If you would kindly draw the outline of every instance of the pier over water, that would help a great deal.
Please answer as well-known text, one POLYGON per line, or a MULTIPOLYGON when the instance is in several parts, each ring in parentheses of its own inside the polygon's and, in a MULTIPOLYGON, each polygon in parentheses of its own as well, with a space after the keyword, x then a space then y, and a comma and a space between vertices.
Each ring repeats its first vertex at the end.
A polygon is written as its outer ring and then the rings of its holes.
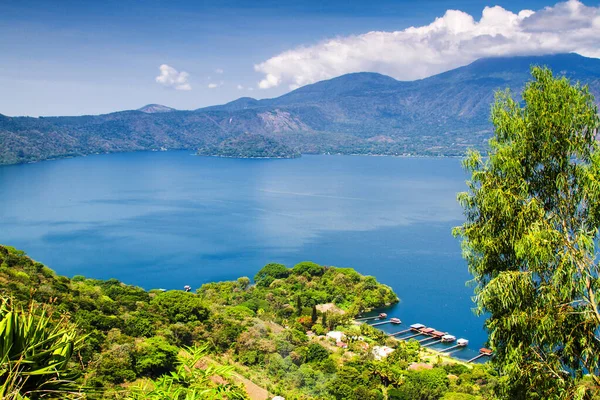
POLYGON ((384 332, 389 336, 404 341, 413 339, 418 341, 422 347, 426 347, 446 355, 468 362, 476 362, 486 357, 493 356, 491 350, 483 348, 476 353, 474 349, 468 349, 469 340, 462 338, 458 339, 453 335, 419 323, 413 324, 406 328, 396 331, 390 331, 390 326, 402 324, 399 318, 394 318, 385 321, 387 314, 382 313, 378 315, 362 317, 355 320, 356 323, 366 323, 371 326, 376 327, 384 332))

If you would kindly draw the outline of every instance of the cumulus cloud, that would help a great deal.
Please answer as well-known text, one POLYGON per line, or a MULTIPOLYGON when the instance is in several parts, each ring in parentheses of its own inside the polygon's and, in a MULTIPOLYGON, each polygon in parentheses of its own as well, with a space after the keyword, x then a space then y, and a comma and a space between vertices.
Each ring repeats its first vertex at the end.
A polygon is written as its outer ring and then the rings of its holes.
POLYGON ((191 86, 188 82, 189 74, 183 71, 179 72, 174 68, 166 64, 163 64, 159 67, 160 71, 160 75, 155 78, 156 82, 166 87, 175 88, 173 89, 187 91, 191 90, 191 86))
POLYGON ((239 84, 237 86, 238 91, 239 90, 243 90, 244 88, 245 87, 239 84))
POLYGON ((215 73, 219 74, 223 74, 224 72, 224 70, 220 68, 216 68, 218 69, 215 69, 215 73))
POLYGON ((401 80, 412 80, 422 78, 467 64, 481 57, 513 55, 537 55, 554 53, 575 52, 588 57, 600 57, 600 7, 590 7, 577 0, 570 0, 538 11, 526 10, 514 13, 498 6, 484 8, 481 17, 478 21, 472 16, 459 10, 449 10, 441 17, 437 18, 429 25, 390 32, 374 31, 363 34, 329 39, 311 46, 303 46, 284 52, 254 66, 255 70, 265 75, 258 85, 259 89, 267 89, 285 84, 291 89, 351 72, 372 71, 389 75, 401 80))

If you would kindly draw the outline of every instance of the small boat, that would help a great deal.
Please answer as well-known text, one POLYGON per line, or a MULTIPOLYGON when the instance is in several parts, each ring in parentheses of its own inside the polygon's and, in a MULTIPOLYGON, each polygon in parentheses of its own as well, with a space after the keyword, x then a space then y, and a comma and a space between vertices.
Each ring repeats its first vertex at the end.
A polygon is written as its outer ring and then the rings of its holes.
POLYGON ((443 336, 442 335, 441 342, 446 343, 451 343, 455 341, 456 339, 456 337, 452 335, 447 334, 443 336))
POLYGON ((385 319, 387 318, 387 314, 385 313, 380 313, 379 315, 379 319, 385 319))
POLYGON ((391 318, 390 321, 392 324, 400 324, 401 322, 402 321, 398 318, 391 318))
POLYGON ((457 340, 457 345, 462 346, 460 347, 464 347, 468 345, 469 341, 466 339, 461 338, 457 340))
POLYGON ((425 328, 425 325, 418 323, 416 324, 412 324, 410 327, 411 330, 416 331, 420 331, 420 329, 425 328))

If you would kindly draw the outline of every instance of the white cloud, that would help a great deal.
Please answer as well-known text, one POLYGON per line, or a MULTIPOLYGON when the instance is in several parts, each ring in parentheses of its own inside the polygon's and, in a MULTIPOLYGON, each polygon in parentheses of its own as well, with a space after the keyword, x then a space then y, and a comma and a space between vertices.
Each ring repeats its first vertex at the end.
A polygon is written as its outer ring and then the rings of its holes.
POLYGON ((218 69, 215 69, 215 73, 219 74, 223 74, 224 72, 224 70, 220 68, 216 68, 218 69))
POLYGON ((239 90, 243 90, 244 88, 245 87, 239 84, 237 86, 238 91, 239 90))
POLYGON ((217 83, 213 82, 210 83, 206 86, 210 89, 214 89, 218 87, 223 85, 224 83, 224 81, 221 81, 217 83))
POLYGON ((191 90, 191 86, 188 82, 189 73, 183 71, 179 72, 174 68, 166 64, 163 64, 159 67, 160 71, 160 75, 155 78, 156 82, 166 87, 170 87, 179 90, 187 91, 191 90))
POLYGON ((258 84, 259 88, 266 89, 285 84, 291 89, 351 72, 372 71, 389 75, 401 80, 412 80, 422 78, 467 64, 479 58, 506 55, 528 55, 573 52, 590 57, 600 57, 600 7, 589 7, 577 0, 571 0, 537 11, 523 10, 516 14, 501 7, 485 7, 479 20, 462 11, 450 10, 429 25, 390 32, 373 31, 363 34, 329 39, 311 46, 305 46, 286 51, 255 66, 255 70, 265 75, 258 84))

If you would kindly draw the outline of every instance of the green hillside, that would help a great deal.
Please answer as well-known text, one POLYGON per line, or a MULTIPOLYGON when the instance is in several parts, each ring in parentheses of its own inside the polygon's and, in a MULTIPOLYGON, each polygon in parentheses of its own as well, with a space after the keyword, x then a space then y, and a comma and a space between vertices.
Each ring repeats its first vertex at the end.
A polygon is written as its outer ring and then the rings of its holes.
MULTIPOLYGON (((29 353, 1 346, 0 380, 6 399, 21 399, 14 392, 32 399, 45 398, 128 399, 241 399, 248 398, 241 377, 249 378, 272 395, 279 394, 288 399, 394 399, 419 398, 486 399, 495 379, 485 366, 466 366, 422 351, 417 342, 399 342, 368 326, 350 324, 352 317, 361 310, 393 303, 399 300, 390 288, 351 269, 342 269, 304 262, 290 268, 277 264, 269 264, 256 274, 254 284, 247 278, 203 285, 195 292, 146 290, 111 279, 104 281, 75 276, 71 279, 57 275, 49 268, 11 247, 0 246, 0 336, 2 343, 16 342, 25 333, 8 333, 6 322, 15 315, 48 323, 35 337, 46 337, 50 331, 72 332, 62 338, 70 356, 34 381, 26 373, 53 361, 29 353), (348 348, 341 348, 321 335, 331 329, 345 331, 348 348), (380 362, 373 358, 372 349, 376 344, 396 347, 392 355, 380 362), (327 314, 315 311, 318 304, 330 304, 327 314), (426 366, 408 370, 409 365, 420 363, 426 366), (39 391, 51 384, 56 392, 39 391), (68 392, 61 391, 68 382, 68 392)), ((40 351, 54 341, 38 342, 40 351)))

